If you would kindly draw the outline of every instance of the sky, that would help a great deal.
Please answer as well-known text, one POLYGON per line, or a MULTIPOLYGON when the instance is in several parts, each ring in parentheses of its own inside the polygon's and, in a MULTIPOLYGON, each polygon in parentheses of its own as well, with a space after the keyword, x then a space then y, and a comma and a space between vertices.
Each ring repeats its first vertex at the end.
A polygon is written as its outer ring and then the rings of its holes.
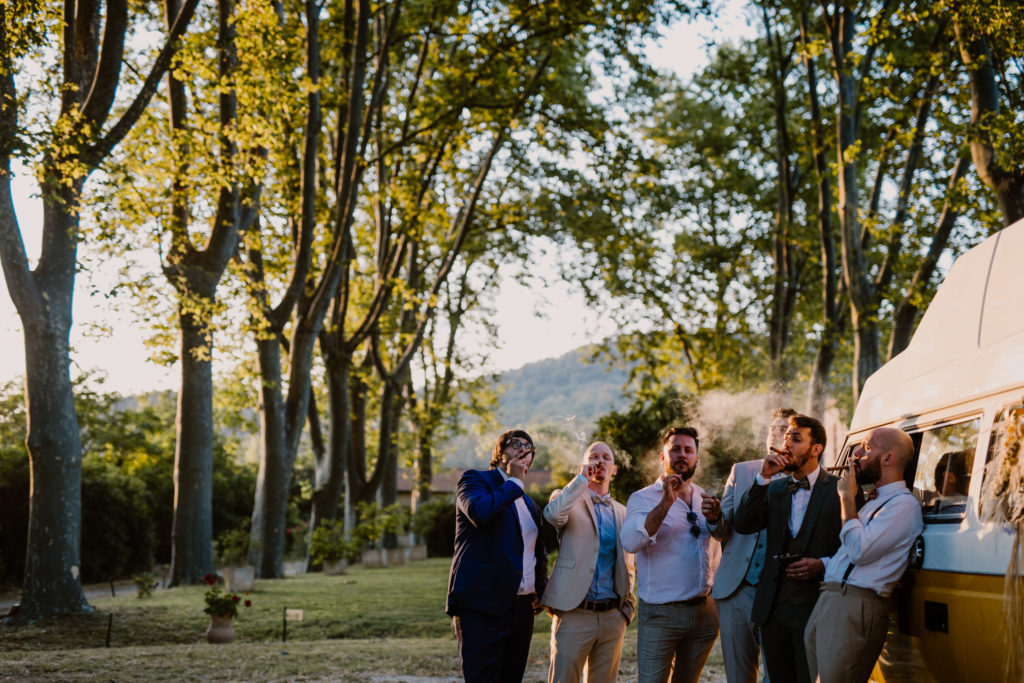
MULTIPOLYGON (((546 358, 559 356, 577 347, 603 338, 615 331, 614 321, 600 318, 586 307, 582 294, 560 281, 541 289, 529 289, 515 282, 509 269, 493 306, 502 325, 520 331, 516 343, 490 350, 488 370, 498 372, 546 358)), ((125 395, 178 387, 177 366, 163 367, 147 361, 148 351, 144 346, 144 331, 133 323, 128 300, 112 302, 100 296, 90 296, 88 277, 78 276, 73 310, 72 353, 72 376, 99 368, 106 376, 105 388, 125 395), (94 331, 97 326, 110 327, 111 337, 98 337, 94 331)), ((710 40, 754 32, 740 16, 740 0, 726 0, 727 8, 716 22, 680 23, 666 30, 662 40, 648 48, 648 55, 655 67, 685 76, 708 61, 704 46, 710 40)), ((20 321, 4 283, 0 278, 0 385, 24 374, 24 343, 20 321)), ((32 178, 16 175, 14 188, 16 208, 30 259, 38 258, 40 243, 41 207, 32 178)), ((540 256, 529 268, 555 273, 554 256, 540 256)))

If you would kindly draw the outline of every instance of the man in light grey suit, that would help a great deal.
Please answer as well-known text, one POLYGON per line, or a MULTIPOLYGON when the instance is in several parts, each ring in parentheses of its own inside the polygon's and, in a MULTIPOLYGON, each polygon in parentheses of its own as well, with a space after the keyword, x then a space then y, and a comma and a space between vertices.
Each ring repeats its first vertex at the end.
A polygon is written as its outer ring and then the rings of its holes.
MULTIPOLYGON (((744 493, 753 483, 761 467, 761 460, 735 463, 730 473, 720 504, 712 499, 705 498, 702 511, 708 521, 711 535, 722 543, 723 551, 711 594, 718 607, 722 648, 728 683, 756 683, 758 670, 759 639, 750 615, 765 556, 765 530, 752 534, 741 534, 733 531, 732 525, 735 512, 744 493)), ((782 449, 789 416, 797 414, 794 409, 776 409, 772 414, 766 441, 766 450, 772 447, 782 449)))
POLYGON ((559 554, 541 601, 553 613, 549 682, 579 682, 585 670, 587 682, 611 682, 617 679, 624 633, 634 614, 635 598, 633 591, 635 576, 633 554, 623 552, 618 536, 627 510, 624 505, 611 499, 609 492, 610 482, 617 470, 611 448, 600 441, 588 446, 578 475, 564 489, 554 492, 543 516, 559 531, 559 554))

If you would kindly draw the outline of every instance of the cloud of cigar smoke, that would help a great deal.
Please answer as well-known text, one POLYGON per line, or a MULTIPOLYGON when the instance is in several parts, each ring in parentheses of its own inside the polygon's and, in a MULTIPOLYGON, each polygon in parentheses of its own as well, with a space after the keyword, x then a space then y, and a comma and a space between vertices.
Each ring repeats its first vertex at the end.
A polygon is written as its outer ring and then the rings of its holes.
POLYGON ((589 438, 593 428, 580 423, 573 413, 560 416, 556 422, 538 427, 534 431, 534 438, 538 446, 538 457, 543 453, 550 464, 550 469, 556 472, 566 474, 578 472, 583 454, 589 444, 589 438))
POLYGON ((696 428, 700 436, 700 448, 701 462, 696 476, 700 485, 720 494, 732 465, 737 462, 763 457, 764 440, 771 412, 776 408, 785 407, 778 397, 764 392, 746 391, 735 393, 716 390, 705 393, 688 406, 689 423, 696 428))

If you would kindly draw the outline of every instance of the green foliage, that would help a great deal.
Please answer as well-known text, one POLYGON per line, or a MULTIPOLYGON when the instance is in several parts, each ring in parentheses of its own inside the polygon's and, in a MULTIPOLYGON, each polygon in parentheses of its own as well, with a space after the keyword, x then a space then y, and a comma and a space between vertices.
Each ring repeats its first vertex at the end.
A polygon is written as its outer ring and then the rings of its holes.
POLYGON ((599 419, 595 439, 608 443, 615 455, 618 472, 611 484, 612 496, 624 503, 633 492, 648 485, 660 474, 656 453, 660 451, 659 432, 670 424, 687 422, 687 396, 681 397, 671 390, 666 390, 651 400, 639 400, 624 412, 612 412, 599 419))
POLYGON ((250 534, 247 527, 244 526, 226 531, 219 535, 215 543, 215 560, 220 566, 238 567, 247 565, 250 542, 250 534))
MULTIPOLYGON (((87 375, 76 382, 76 406, 84 449, 82 465, 82 576, 84 581, 103 581, 149 571, 154 563, 169 564, 174 494, 173 484, 175 407, 172 395, 160 394, 127 399, 103 390, 101 381, 87 375)), ((0 542, 6 550, 0 556, 0 581, 20 581, 24 568, 30 471, 25 442, 25 422, 23 390, 19 382, 10 382, 0 388, 0 542)), ((238 463, 236 441, 219 434, 215 436, 214 471, 214 533, 240 528, 248 522, 255 488, 255 467, 238 463)))
POLYGON ((141 481, 130 476, 104 457, 87 452, 82 461, 82 528, 81 551, 83 581, 94 581, 117 578, 148 570, 154 563, 156 540, 154 526, 145 489, 141 481))
POLYGON ((154 589, 159 585, 156 575, 150 571, 135 573, 132 577, 136 587, 136 596, 140 599, 151 597, 154 589))
POLYGON ((310 537, 309 551, 311 560, 318 564, 337 561, 343 559, 352 562, 357 561, 362 550, 359 538, 351 538, 345 534, 343 520, 323 520, 312 533, 310 537))
POLYGON ((454 551, 455 526, 456 506, 454 496, 441 496, 417 505, 417 509, 410 522, 410 530, 426 544, 429 557, 451 557, 454 551))
POLYGON ((403 532, 408 526, 410 517, 408 509, 399 503, 395 503, 387 506, 380 506, 375 502, 360 502, 357 506, 357 513, 360 520, 353 533, 354 538, 361 542, 368 548, 380 547, 386 534, 395 534, 403 532))

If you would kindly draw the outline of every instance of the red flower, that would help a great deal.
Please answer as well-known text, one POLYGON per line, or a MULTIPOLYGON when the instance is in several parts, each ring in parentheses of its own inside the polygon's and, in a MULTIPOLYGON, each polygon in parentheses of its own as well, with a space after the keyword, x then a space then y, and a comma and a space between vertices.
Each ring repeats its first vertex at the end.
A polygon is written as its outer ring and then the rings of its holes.
POLYGON ((251 607, 252 603, 253 602, 249 599, 246 599, 244 603, 244 606, 248 608, 249 607, 251 607))
POLYGON ((217 582, 217 578, 214 574, 206 573, 203 578, 204 583, 209 586, 214 584, 217 582))
POLYGON ((238 595, 234 594, 231 597, 234 602, 239 602, 241 598, 238 595))

